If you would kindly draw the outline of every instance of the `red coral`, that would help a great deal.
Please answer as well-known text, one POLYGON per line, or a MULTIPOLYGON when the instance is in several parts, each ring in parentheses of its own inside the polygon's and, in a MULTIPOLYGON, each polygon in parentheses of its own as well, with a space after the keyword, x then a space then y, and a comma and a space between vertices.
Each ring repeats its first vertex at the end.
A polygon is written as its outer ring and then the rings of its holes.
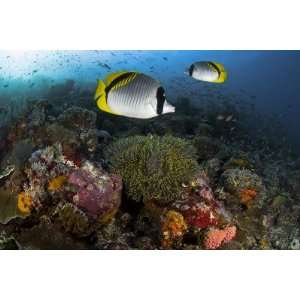
POLYGON ((221 229, 211 229, 208 231, 204 240, 204 247, 207 249, 216 249, 220 247, 223 244, 232 240, 236 235, 236 230, 237 232, 236 226, 229 226, 225 228, 220 230, 221 229))
POLYGON ((191 226, 198 228, 206 228, 210 226, 214 226, 218 225, 218 216, 214 209, 204 204, 192 203, 189 204, 191 205, 185 206, 187 208, 183 213, 187 223, 191 226))

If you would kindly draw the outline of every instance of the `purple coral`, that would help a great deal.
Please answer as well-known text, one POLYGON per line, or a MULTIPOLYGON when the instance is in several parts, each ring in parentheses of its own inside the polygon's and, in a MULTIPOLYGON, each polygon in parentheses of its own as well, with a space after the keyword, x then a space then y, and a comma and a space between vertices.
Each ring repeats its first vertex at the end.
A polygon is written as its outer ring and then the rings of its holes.
POLYGON ((76 187, 77 189, 76 193, 73 198, 73 202, 90 216, 96 219, 105 219, 113 216, 120 204, 122 187, 122 181, 120 177, 115 175, 109 175, 89 163, 81 169, 77 169, 71 173, 68 179, 68 182, 76 187))

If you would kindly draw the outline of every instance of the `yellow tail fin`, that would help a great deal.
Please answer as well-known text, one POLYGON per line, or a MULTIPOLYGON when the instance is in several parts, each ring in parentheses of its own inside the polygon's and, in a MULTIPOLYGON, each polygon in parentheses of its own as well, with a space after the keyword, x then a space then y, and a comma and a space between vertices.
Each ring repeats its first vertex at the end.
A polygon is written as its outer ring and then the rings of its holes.
POLYGON ((98 80, 98 84, 96 90, 94 98, 95 101, 104 94, 105 98, 106 96, 105 89, 106 87, 103 81, 102 80, 98 80))
POLYGON ((217 66, 220 73, 220 75, 218 79, 213 82, 217 83, 223 83, 227 80, 228 76, 227 72, 222 64, 214 62, 215 65, 217 66))

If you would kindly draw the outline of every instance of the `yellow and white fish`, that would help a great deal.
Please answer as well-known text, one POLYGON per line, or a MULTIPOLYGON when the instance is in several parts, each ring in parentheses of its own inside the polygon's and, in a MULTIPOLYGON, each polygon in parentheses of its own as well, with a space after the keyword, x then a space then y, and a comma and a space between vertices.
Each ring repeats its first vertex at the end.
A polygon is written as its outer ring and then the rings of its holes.
POLYGON ((202 62, 196 62, 192 64, 189 68, 186 73, 191 77, 197 80, 216 83, 223 83, 227 80, 228 74, 227 76, 227 72, 222 64, 214 62, 200 61, 202 62))
POLYGON ((171 113, 175 112, 175 107, 174 107, 166 101, 165 92, 163 88, 158 81, 142 73, 125 71, 109 74, 105 80, 106 81, 98 80, 98 84, 94 98, 99 109, 108 113, 134 118, 146 119, 158 116, 162 114, 171 113))

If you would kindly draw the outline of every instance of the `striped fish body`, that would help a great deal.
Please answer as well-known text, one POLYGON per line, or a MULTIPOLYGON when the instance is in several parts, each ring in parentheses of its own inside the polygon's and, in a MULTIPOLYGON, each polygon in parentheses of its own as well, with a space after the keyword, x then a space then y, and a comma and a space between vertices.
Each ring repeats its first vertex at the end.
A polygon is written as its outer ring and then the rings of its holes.
POLYGON ((158 115, 156 110, 157 102, 157 91, 160 86, 159 82, 148 76, 143 74, 137 73, 133 73, 127 77, 125 75, 124 80, 120 80, 116 85, 111 87, 107 94, 107 103, 110 108, 114 113, 125 116, 135 118, 150 118, 154 117, 158 115))
POLYGON ((227 78, 227 73, 222 65, 218 63, 210 62, 206 62, 202 61, 204 62, 197 62, 191 65, 189 69, 189 75, 195 79, 208 82, 221 83, 223 83, 227 78))

